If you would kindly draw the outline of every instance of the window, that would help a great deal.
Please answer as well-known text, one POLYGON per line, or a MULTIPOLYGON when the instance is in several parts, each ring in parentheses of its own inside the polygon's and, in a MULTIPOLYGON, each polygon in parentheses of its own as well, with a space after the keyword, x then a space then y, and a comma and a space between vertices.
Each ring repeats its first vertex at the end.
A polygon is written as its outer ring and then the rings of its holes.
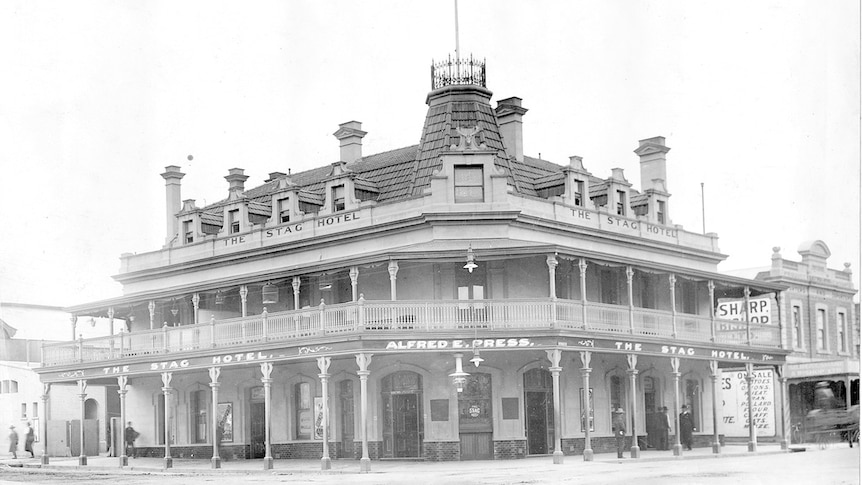
POLYGON ((33 402, 32 405, 32 416, 34 419, 39 417, 38 407, 38 403, 37 402, 33 402))
POLYGON ((18 393, 18 385, 17 381, 13 380, 2 380, 0 383, 0 394, 14 393, 18 393))
POLYGON ((22 420, 27 419, 27 404, 25 403, 21 403, 21 418, 22 420))
POLYGON ((625 390, 623 377, 614 375, 610 379, 610 385, 611 411, 618 408, 622 408, 625 409, 625 390))
POLYGON ((340 185, 332 187, 332 211, 334 212, 341 211, 345 210, 345 189, 344 185, 340 185))
POLYGON ((190 406, 192 433, 192 439, 194 443, 207 443, 207 413, 206 390, 199 390, 190 392, 190 406))
POLYGON ((302 382, 295 385, 296 435, 296 439, 311 439, 313 430, 312 405, 310 383, 306 382, 302 382))
POLYGON ((666 212, 665 207, 665 202, 660 200, 657 203, 657 222, 660 224, 666 224, 665 215, 666 212))
POLYGON ((237 208, 236 210, 232 210, 228 212, 230 228, 230 232, 231 234, 240 232, 239 211, 237 208))
POLYGON ((800 305, 793 305, 792 310, 793 338, 793 342, 795 347, 800 348, 804 348, 804 336, 801 309, 800 305))
POLYGON ((183 221, 183 227, 184 241, 186 244, 194 242, 194 235, 192 229, 192 221, 183 221))
POLYGON ((617 202, 616 215, 626 216, 626 195, 624 191, 617 191, 617 202))
POLYGON ((846 316, 842 311, 837 314, 837 326, 838 348, 838 352, 848 352, 847 339, 846 316))
POLYGON ((817 350, 827 350, 826 339, 826 329, 825 325, 826 319, 826 310, 822 308, 818 308, 816 313, 817 343, 817 350))
POLYGON ((277 207, 279 216, 278 217, 278 223, 285 223, 290 222, 290 199, 288 198, 278 199, 277 207))
POLYGON ((573 189, 574 205, 579 206, 584 206, 583 200, 584 190, 584 182, 580 180, 573 180, 573 189))
POLYGON ((482 166, 456 166, 454 175, 455 203, 474 202, 484 202, 484 178, 482 166))

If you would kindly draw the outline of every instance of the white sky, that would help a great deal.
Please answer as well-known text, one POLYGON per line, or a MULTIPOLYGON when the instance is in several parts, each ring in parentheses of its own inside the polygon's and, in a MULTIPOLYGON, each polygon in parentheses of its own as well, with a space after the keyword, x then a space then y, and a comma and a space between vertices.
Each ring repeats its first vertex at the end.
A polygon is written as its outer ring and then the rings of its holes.
MULTIPOLYGON (((425 115, 431 61, 455 51, 453 0, 429 1, 84 1, 0 0, 0 211, 0 300, 61 305, 78 304, 118 295, 121 289, 110 277, 118 272, 120 253, 158 250, 164 242, 164 166, 177 163, 185 173, 181 195, 202 205, 226 197, 228 168, 245 168, 248 188, 260 185, 271 171, 304 170, 338 160, 338 142, 332 135, 339 123, 359 119, 367 132, 362 152, 371 154, 418 143, 425 115)), ((524 153, 565 165, 569 155, 583 155, 586 168, 603 179, 619 166, 638 190, 640 185, 636 140, 659 135, 667 137, 671 219, 691 232, 702 231, 700 182, 705 183, 706 231, 719 233, 721 251, 731 256, 719 267, 723 270, 769 265, 773 246, 781 246, 784 258, 798 260, 797 248, 804 240, 821 239, 832 249, 831 268, 851 262, 858 289, 860 269, 860 14, 858 1, 606 1, 544 1, 460 0, 460 51, 488 59, 488 85, 497 100, 516 95, 524 99, 524 153)))

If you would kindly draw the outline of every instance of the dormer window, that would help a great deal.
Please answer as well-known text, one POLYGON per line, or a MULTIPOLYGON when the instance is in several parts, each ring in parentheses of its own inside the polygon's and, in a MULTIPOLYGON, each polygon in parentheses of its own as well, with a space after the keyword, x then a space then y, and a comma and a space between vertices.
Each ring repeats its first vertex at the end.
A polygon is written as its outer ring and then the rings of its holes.
POLYGON ((666 224, 665 207, 665 202, 660 200, 657 203, 657 211, 656 215, 658 223, 663 225, 666 224))
POLYGON ((340 185, 332 187, 332 211, 334 212, 341 211, 345 210, 345 189, 344 185, 340 185))
POLYGON ((183 240, 185 244, 193 243, 194 241, 193 225, 193 221, 183 221, 183 240))
POLYGON ((454 166, 454 194, 456 203, 477 202, 484 202, 484 175, 482 166, 454 166))
POLYGON ((583 206, 584 204, 583 198, 584 190, 584 182, 580 180, 573 180, 573 198, 575 206, 583 206))
POLYGON ((290 222, 290 198, 283 198, 278 200, 278 219, 279 223, 285 223, 290 222))
POLYGON ((238 209, 232 210, 228 212, 228 216, 230 228, 230 233, 232 234, 241 232, 240 231, 239 211, 238 209))
POLYGON ((617 191, 617 201, 616 214, 622 216, 626 216, 626 209, 625 211, 626 203, 626 195, 624 191, 617 191))

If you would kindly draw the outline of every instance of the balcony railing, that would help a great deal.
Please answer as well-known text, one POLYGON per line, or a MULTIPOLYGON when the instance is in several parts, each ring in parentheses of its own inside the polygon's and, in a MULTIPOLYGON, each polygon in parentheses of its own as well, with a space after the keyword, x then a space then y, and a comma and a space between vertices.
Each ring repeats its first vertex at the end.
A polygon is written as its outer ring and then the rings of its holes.
POLYGON ((459 330, 480 330, 492 332, 559 329, 582 330, 611 336, 624 334, 770 348, 780 347, 780 334, 777 326, 716 319, 714 333, 712 320, 708 317, 655 310, 588 302, 585 310, 581 301, 540 299, 511 299, 507 300, 435 301, 361 301, 268 314, 263 314, 184 326, 117 334, 112 336, 49 344, 44 345, 42 358, 44 366, 54 366, 94 362, 140 356, 174 354, 203 349, 230 347, 261 342, 297 341, 321 336, 405 332, 412 334, 459 330), (583 318, 586 312, 586 326, 583 318))

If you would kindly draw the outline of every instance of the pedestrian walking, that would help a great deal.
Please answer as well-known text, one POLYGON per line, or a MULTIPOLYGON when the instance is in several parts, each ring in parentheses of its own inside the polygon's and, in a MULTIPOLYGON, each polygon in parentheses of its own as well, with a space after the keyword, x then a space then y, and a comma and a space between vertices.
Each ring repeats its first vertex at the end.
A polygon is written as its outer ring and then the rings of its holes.
POLYGON ((694 426, 693 419, 690 412, 690 407, 687 405, 682 405, 682 412, 679 417, 680 427, 680 437, 681 443, 685 448, 687 450, 692 450, 693 433, 696 429, 694 426))
POLYGON ((131 421, 129 421, 125 430, 125 437, 126 455, 136 459, 135 439, 140 435, 133 427, 131 421))
POLYGON ((669 434, 670 425, 669 424, 669 418, 667 414, 668 410, 667 406, 662 406, 658 415, 657 423, 658 431, 658 442, 659 440, 658 449, 661 450, 668 450, 669 434))
POLYGON ((618 458, 624 458, 623 454, 625 447, 626 421, 623 408, 619 407, 613 411, 612 424, 612 428, 616 441, 618 458))
POLYGON ((35 438, 34 430, 30 422, 27 422, 27 431, 25 435, 25 443, 24 450, 30 453, 32 459, 35 457, 33 450, 33 445, 35 438))
POLYGON ((9 441, 10 445, 9 446, 9 450, 12 454, 13 459, 17 459, 17 449, 19 438, 18 434, 15 430, 15 426, 11 424, 10 428, 9 441))

